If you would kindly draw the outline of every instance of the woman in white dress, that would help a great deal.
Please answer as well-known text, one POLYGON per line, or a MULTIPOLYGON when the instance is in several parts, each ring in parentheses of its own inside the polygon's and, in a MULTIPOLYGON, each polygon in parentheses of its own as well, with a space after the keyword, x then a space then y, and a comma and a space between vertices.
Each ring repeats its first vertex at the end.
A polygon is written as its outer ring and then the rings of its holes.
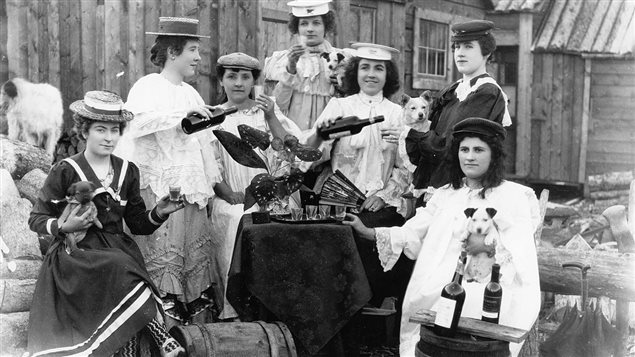
MULTIPOLYGON (((252 89, 261 72, 260 62, 255 58, 239 52, 219 57, 217 64, 217 74, 227 100, 220 107, 236 106, 239 111, 228 116, 219 127, 239 137, 238 126, 244 124, 268 133, 274 137, 284 138, 288 134, 298 136, 302 133, 297 126, 283 115, 270 97, 261 94, 258 98, 252 99, 252 89)), ((221 320, 236 317, 236 313, 224 296, 227 286, 227 280, 239 222, 244 213, 244 192, 256 175, 268 172, 264 169, 252 168, 240 164, 234 160, 216 139, 215 147, 218 163, 222 173, 222 181, 215 186, 216 195, 212 204, 212 234, 214 243, 214 280, 220 282, 216 290, 216 297, 223 297, 224 304, 220 316, 221 320)), ((263 151, 256 150, 264 161, 269 163, 271 168, 275 160, 274 150, 270 147, 263 151)), ((248 212, 258 209, 256 203, 248 212)))
MULTIPOLYGON (((406 222, 402 227, 382 228, 367 228, 356 216, 350 215, 345 223, 351 225, 359 235, 375 243, 381 263, 385 270, 391 270, 402 252, 416 262, 404 299, 400 336, 400 356, 413 357, 419 337, 420 325, 409 321, 410 317, 422 309, 437 310, 442 288, 451 280, 461 250, 465 249, 469 254, 488 250, 484 245, 465 245, 463 241, 466 225, 465 209, 475 207, 492 207, 497 211, 493 219, 498 231, 495 259, 501 266, 503 294, 499 324, 530 330, 537 317, 540 307, 540 291, 536 251, 533 238, 533 234, 539 222, 538 202, 532 189, 504 180, 503 160, 504 156, 502 141, 506 132, 501 124, 482 118, 468 118, 455 125, 449 160, 451 183, 436 190, 426 207, 418 209, 415 216, 406 222)), ((489 277, 481 281, 464 281, 466 296, 461 316, 465 316, 480 319, 484 289, 489 277)), ((512 355, 516 356, 523 344, 509 344, 512 355)))

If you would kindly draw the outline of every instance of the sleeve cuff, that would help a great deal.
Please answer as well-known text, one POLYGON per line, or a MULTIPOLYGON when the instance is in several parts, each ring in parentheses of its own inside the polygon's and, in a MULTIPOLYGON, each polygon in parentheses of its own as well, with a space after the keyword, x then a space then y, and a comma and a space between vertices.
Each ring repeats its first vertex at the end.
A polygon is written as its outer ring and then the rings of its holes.
POLYGON ((166 221, 170 217, 161 218, 156 211, 156 207, 150 211, 148 216, 151 223, 157 226, 159 226, 166 221))
POLYGON ((46 230, 48 234, 56 236, 60 234, 59 229, 58 223, 58 219, 54 218, 51 218, 47 220, 46 225, 46 230))
POLYGON ((297 71, 295 75, 288 72, 287 71, 285 66, 283 73, 281 75, 279 83, 280 83, 289 87, 293 87, 294 82, 295 83, 297 76, 297 71))

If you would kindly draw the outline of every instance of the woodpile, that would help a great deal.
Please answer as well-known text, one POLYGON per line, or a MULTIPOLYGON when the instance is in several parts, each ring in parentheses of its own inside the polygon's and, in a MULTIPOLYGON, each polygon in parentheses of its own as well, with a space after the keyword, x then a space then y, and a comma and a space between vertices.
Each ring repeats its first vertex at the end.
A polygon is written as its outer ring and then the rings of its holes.
POLYGON ((54 162, 58 162, 64 159, 84 150, 85 148, 85 141, 79 139, 78 135, 74 132, 68 133, 63 133, 58 142, 55 154, 54 162))
POLYGON ((627 205, 628 201, 630 184, 635 179, 633 171, 625 171, 623 172, 612 172, 604 174, 589 176, 587 185, 588 191, 588 196, 593 202, 593 213, 601 213, 607 208, 616 205, 627 205))

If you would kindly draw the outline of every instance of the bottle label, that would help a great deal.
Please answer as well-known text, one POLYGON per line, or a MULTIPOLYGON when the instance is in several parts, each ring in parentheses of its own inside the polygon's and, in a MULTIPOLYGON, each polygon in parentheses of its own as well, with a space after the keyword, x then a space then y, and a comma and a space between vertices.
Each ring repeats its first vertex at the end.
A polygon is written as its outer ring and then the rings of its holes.
POLYGON ((436 305, 437 311, 434 324, 440 326, 447 328, 451 328, 452 321, 456 305, 456 301, 454 300, 448 299, 442 296, 436 305))
POLYGON ((485 312, 492 313, 496 315, 497 317, 500 310, 500 308, 502 297, 498 296, 486 296, 484 297, 483 306, 483 313, 485 317, 491 317, 489 316, 485 316, 485 312))
POLYGON ((329 139, 336 139, 342 137, 349 136, 351 135, 351 131, 341 131, 343 132, 333 133, 329 135, 329 139))
POLYGON ((482 316, 486 318, 495 319, 499 318, 499 312, 489 312, 485 310, 482 311, 482 316))

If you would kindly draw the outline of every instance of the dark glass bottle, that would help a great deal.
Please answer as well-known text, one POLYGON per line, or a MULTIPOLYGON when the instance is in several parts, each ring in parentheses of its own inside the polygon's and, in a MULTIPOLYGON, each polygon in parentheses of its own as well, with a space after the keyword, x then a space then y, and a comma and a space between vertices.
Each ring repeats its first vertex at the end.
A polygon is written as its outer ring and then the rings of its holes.
POLYGON ((328 127, 318 128, 317 133, 324 140, 330 140, 359 133, 365 126, 384 121, 384 116, 382 115, 381 115, 366 119, 360 119, 356 116, 349 116, 336 120, 335 123, 328 127))
POLYGON ((485 286, 482 313, 482 321, 494 323, 498 324, 502 297, 502 288, 499 282, 500 270, 500 264, 492 264, 491 281, 485 286))
POLYGON ((212 109, 212 116, 208 119, 203 117, 197 113, 193 113, 189 115, 181 121, 181 126, 184 133, 190 134, 218 125, 223 122, 226 116, 235 113, 238 109, 234 106, 226 108, 216 107, 212 109))
POLYGON ((461 284, 464 272, 464 269, 467 257, 467 253, 462 251, 458 261, 452 281, 443 288, 441 293, 441 297, 437 305, 437 312, 434 324, 433 331, 438 335, 448 337, 452 337, 455 335, 465 298, 465 291, 461 284))

